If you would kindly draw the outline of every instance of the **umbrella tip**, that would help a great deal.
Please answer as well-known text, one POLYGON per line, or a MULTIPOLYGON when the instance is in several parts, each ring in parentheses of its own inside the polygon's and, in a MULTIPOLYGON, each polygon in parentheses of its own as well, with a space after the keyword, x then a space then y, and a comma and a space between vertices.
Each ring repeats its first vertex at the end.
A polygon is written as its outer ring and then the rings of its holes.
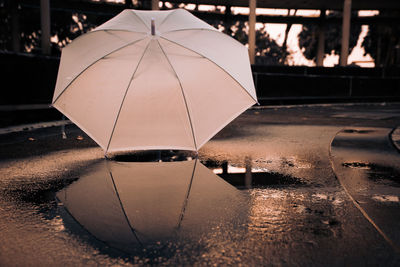
POLYGON ((153 18, 151 18, 151 33, 154 37, 155 33, 155 19, 153 18))

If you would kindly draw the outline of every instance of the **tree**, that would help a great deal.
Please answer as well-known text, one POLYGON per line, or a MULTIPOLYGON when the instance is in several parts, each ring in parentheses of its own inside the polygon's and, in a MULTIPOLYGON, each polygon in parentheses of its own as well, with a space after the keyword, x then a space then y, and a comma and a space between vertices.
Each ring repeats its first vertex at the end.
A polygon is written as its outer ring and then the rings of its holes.
MULTIPOLYGON (((304 24, 302 30, 298 36, 299 42, 299 46, 305 57, 310 60, 316 61, 318 41, 318 25, 312 24, 304 24)), ((325 26, 325 54, 332 54, 340 55, 342 34, 341 24, 331 23, 326 25, 325 26)), ((358 39, 361 32, 361 26, 359 25, 352 24, 350 30, 349 53, 350 54, 352 50, 357 44, 358 39)), ((326 18, 341 17, 342 12, 334 11, 330 11, 326 18)), ((352 13, 352 16, 357 16, 356 11, 352 13)))
MULTIPOLYGON (((270 37, 264 24, 262 28, 256 31, 256 64, 273 65, 284 64, 285 62, 281 60, 288 54, 286 47, 280 46, 277 44, 275 40, 270 37)), ((240 42, 245 45, 248 43, 248 27, 247 22, 237 21, 230 28, 231 36, 240 42)))
MULTIPOLYGON (((13 50, 13 41, 11 37, 13 33, 13 20, 18 22, 18 34, 17 38, 21 52, 36 53, 41 53, 41 43, 40 6, 30 6, 18 4, 19 0, 0 0, 0 7, 2 7, 0 13, 0 27, 1 31, 0 38, 0 49, 5 50, 13 50)), ((112 17, 112 15, 96 14, 93 13, 85 14, 66 9, 57 9, 51 11, 51 18, 52 54, 56 55, 60 54, 60 49, 80 35, 103 23, 112 17)))
MULTIPOLYGON (((369 30, 362 44, 365 51, 365 55, 369 54, 373 58, 375 59, 375 66, 383 66, 400 65, 400 25, 397 23, 393 23, 384 25, 378 24, 369 25, 369 30)), ((380 11, 379 16, 383 16, 396 18, 400 16, 400 11, 389 11, 380 11)))
MULTIPOLYGON (((89 12, 83 13, 66 9, 52 9, 51 17, 52 55, 59 55, 62 48, 78 36, 87 32, 111 18, 114 14, 100 14, 89 12)), ((18 6, 19 33, 20 33, 19 39, 22 52, 35 53, 41 53, 41 44, 40 5, 35 6, 18 6)), ((282 60, 287 53, 286 49, 278 45, 268 34, 265 27, 256 32, 256 47, 257 63, 270 64, 283 64, 282 60)), ((248 43, 248 27, 246 22, 240 21, 234 21, 228 13, 224 20, 215 19, 206 21, 216 28, 222 30, 226 33, 245 45, 248 43)), ((11 11, 13 7, 10 3, 14 3, 19 0, 0 0, 0 6, 4 7, 0 12, 0 22, 5 22, 0 25, 2 31, 0 37, 0 49, 7 50, 12 50, 11 39, 11 11)), ((124 8, 144 8, 143 1, 139 1, 125 0, 124 8)), ((180 8, 186 5, 179 4, 180 8)), ((176 8, 178 4, 172 4, 176 8)), ((216 11, 220 11, 216 6, 216 11)))

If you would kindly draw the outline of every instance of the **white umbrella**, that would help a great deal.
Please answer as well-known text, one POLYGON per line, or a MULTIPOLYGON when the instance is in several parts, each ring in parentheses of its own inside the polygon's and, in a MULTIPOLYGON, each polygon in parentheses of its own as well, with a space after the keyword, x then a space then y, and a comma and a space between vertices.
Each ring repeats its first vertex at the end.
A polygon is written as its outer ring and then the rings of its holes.
POLYGON ((117 152, 131 150, 166 149, 197 150, 232 120, 257 101, 247 50, 244 46, 229 36, 222 33, 183 9, 166 11, 147 11, 125 10, 115 17, 92 31, 76 39, 63 49, 52 105, 64 114, 84 131, 107 152, 117 152))

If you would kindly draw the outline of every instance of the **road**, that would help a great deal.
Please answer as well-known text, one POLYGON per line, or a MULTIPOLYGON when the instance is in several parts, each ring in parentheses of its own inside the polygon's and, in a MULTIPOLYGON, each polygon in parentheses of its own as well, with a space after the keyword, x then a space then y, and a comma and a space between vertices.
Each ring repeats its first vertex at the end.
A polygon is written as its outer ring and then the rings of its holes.
MULTIPOLYGON (((194 164, 165 163, 167 167, 153 162, 146 169, 144 163, 122 163, 105 161, 101 149, 74 125, 66 125, 67 139, 62 139, 59 127, 44 128, 0 135, 0 239, 0 263, 5 266, 70 264, 75 265, 130 265, 134 264, 175 265, 263 265, 314 266, 373 265, 400 266, 400 220, 400 156, 393 133, 400 124, 400 104, 396 103, 384 104, 353 104, 259 107, 248 110, 220 132, 199 151, 199 162, 194 164), (113 238, 125 235, 127 224, 140 245, 127 238, 113 238), (171 217, 178 224, 171 228, 165 226, 171 217), (102 190, 115 192, 106 201, 102 190), (185 200, 173 205, 176 195, 185 200), (183 177, 181 185, 169 186, 183 177), (161 176, 165 178, 159 182, 151 182, 161 176), (126 193, 135 191, 135 198, 126 193), (162 181, 172 181, 162 186, 162 181)), ((162 154, 162 159, 167 160, 167 154, 162 154)))

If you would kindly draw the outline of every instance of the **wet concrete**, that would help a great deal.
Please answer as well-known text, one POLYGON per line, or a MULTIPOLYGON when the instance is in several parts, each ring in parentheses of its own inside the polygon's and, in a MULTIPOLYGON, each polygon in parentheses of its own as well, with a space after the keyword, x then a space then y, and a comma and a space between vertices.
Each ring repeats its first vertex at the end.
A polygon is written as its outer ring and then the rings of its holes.
POLYGON ((0 263, 5 266, 28 265, 149 265, 265 265, 313 266, 372 265, 398 266, 400 262, 398 225, 400 217, 399 188, 399 156, 390 134, 400 123, 400 104, 394 104, 329 105, 261 108, 249 110, 229 125, 199 151, 199 160, 164 162, 112 162, 112 166, 107 165, 102 152, 89 138, 73 126, 66 126, 67 139, 62 139, 59 127, 0 135, 0 263), (157 177, 176 182, 164 184, 156 181, 157 177), (142 169, 143 164, 153 165, 142 169))
POLYGON ((337 134, 332 143, 331 154, 333 167, 340 182, 354 201, 356 206, 364 213, 367 218, 387 242, 400 254, 400 233, 399 229, 400 215, 399 209, 400 207, 400 154, 392 145, 389 139, 392 129, 388 128, 362 128, 354 131, 344 130, 337 134))

